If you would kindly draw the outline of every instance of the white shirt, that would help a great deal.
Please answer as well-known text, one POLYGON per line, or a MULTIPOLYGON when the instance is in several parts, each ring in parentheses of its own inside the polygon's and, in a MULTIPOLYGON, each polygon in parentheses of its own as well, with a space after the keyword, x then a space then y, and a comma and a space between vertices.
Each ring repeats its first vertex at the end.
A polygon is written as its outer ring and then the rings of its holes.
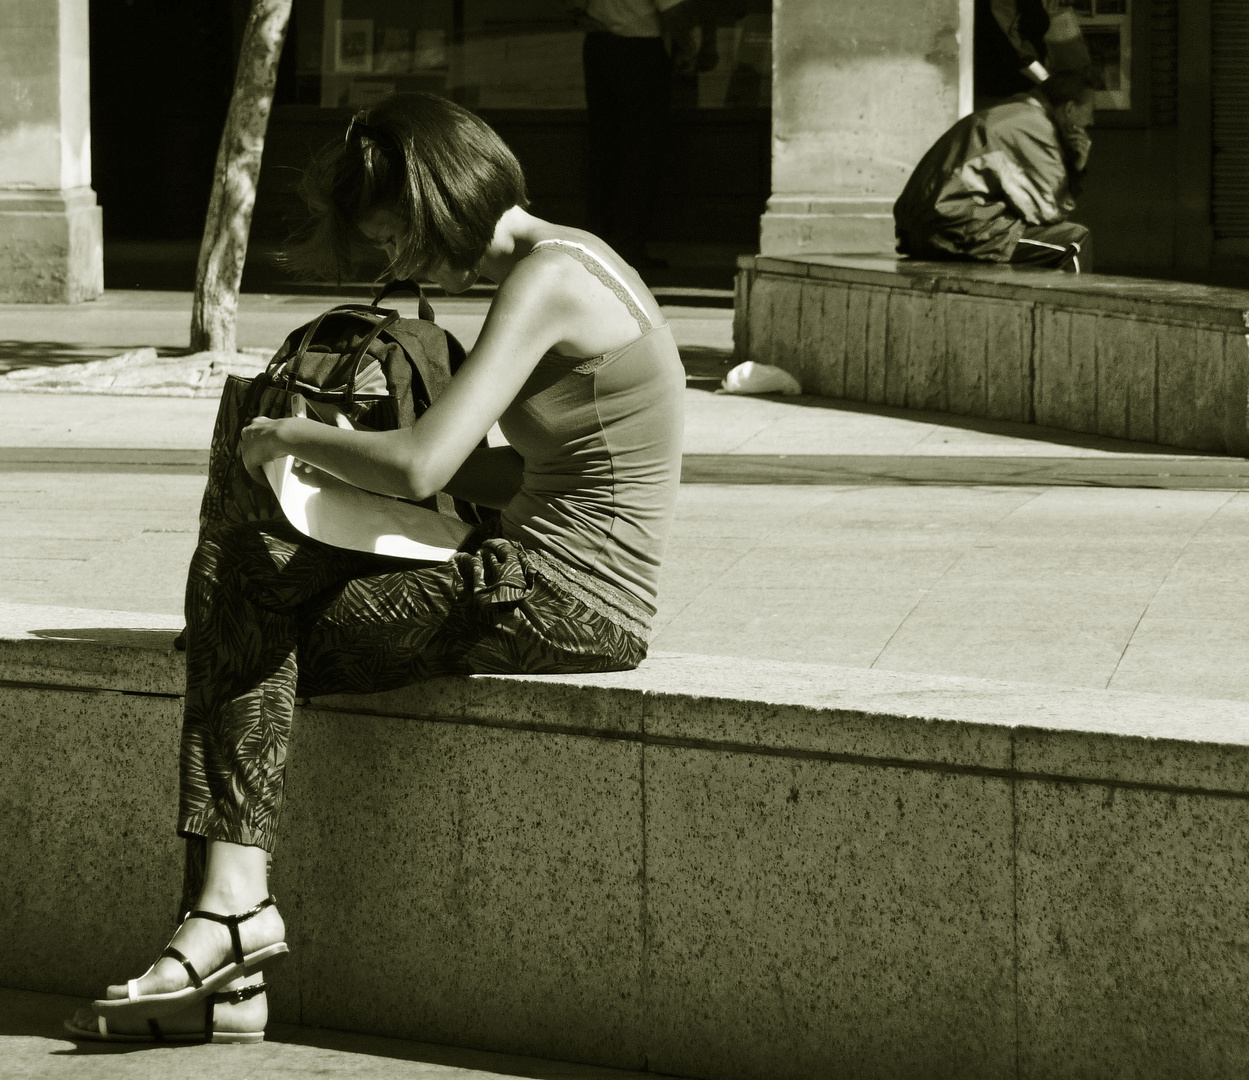
POLYGON ((633 38, 657 38, 663 35, 659 14, 676 6, 681 0, 589 0, 586 13, 609 31, 618 36, 633 38))

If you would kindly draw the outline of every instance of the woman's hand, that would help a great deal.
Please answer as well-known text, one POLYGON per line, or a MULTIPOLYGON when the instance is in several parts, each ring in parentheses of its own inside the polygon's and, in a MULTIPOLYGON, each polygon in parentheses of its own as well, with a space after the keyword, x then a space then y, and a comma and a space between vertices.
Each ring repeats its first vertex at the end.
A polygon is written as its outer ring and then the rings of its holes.
POLYGON ((268 486, 268 481, 263 471, 263 465, 272 460, 285 456, 287 452, 281 443, 280 432, 283 421, 261 416, 257 416, 242 429, 240 437, 240 450, 243 462, 249 474, 257 483, 268 486))

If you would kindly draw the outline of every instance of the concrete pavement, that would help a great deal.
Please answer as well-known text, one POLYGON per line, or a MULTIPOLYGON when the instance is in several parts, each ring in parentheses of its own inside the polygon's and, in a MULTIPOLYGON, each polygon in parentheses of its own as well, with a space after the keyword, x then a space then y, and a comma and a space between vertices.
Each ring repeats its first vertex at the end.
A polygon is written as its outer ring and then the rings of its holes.
MULTIPOLYGON (((810 398, 742 399, 712 392, 728 362, 732 314, 725 309, 667 308, 688 365, 686 475, 664 578, 652 649, 1213 697, 1249 697, 1249 632, 1241 616, 1249 599, 1249 552, 1242 541, 1249 512, 1249 465, 1242 459, 1204 456, 999 422, 981 422, 810 398)), ((205 453, 215 408, 213 399, 0 392, 0 601, 177 613, 194 535, 205 453)), ((187 294, 107 294, 104 303, 67 309, 0 306, 0 335, 14 364, 42 362, 47 344, 24 354, 23 341, 52 324, 59 342, 90 353, 149 344, 172 350, 186 337, 187 294)), ((325 297, 242 297, 240 344, 271 349, 297 323, 330 304, 325 297)), ((471 345, 484 313, 484 300, 437 301, 440 319, 471 345)))
POLYGON ((62 1021, 89 1002, 65 996, 0 989, 0 1078, 30 1080, 269 1080, 310 1076, 364 1080, 641 1080, 653 1080, 658 1075, 521 1057, 277 1023, 268 1025, 264 1044, 251 1046, 211 1045, 160 1047, 150 1045, 73 1043, 62 1029, 62 1021))

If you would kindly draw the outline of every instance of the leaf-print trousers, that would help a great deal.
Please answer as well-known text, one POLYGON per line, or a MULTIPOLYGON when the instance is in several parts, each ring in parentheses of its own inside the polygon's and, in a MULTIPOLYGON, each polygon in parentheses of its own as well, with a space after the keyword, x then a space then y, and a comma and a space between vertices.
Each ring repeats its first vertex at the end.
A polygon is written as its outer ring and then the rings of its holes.
POLYGON ((189 838, 187 886, 191 892, 201 872, 205 840, 216 839, 273 850, 283 796, 283 780, 296 696, 377 692, 448 674, 592 672, 633 668, 646 656, 646 643, 538 574, 525 549, 506 539, 492 539, 444 564, 428 565, 332 548, 301 535, 283 521, 219 525, 204 530, 190 568, 186 600, 187 683, 180 760, 179 833, 189 838))

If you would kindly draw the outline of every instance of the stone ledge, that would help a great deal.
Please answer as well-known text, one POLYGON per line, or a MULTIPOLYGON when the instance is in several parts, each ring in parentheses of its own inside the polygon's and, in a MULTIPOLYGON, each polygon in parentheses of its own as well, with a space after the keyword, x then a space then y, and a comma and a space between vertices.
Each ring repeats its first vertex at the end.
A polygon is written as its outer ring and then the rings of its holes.
POLYGON ((811 254, 798 256, 773 255, 738 256, 738 268, 821 281, 835 281, 895 289, 900 288, 1034 302, 1039 301, 1075 311, 1093 311, 1121 314, 1156 322, 1231 330, 1244 334, 1249 328, 1249 291, 1181 282, 1090 273, 1077 275, 995 264, 914 260, 902 257, 811 254))
MULTIPOLYGON (((480 676, 440 679, 380 694, 322 696, 303 703, 318 710, 434 721, 460 722, 734 751, 810 755, 900 767, 927 767, 1249 796, 1249 703, 874 670, 769 661, 746 665, 738 658, 658 653, 635 671, 563 676, 480 676)), ((170 616, 0 604, 0 684, 181 697, 184 664, 172 641, 183 622, 170 616)))
MULTIPOLYGON (((292 742, 273 890, 282 898, 294 960, 268 976, 276 1020, 716 1080, 805 1080, 812 1075, 1031 1077, 1030 1060, 1056 1063, 1046 1074, 1181 1076, 1198 1059, 1206 1075, 1237 1075, 1249 1051, 1244 1023, 1249 932, 1249 704, 709 657, 656 655, 636 671, 589 676, 448 678, 383 695, 321 697, 301 705, 292 742)), ((143 968, 168 939, 181 856, 172 832, 181 687, 174 618, 8 605, 0 608, 0 872, 10 896, 0 913, 0 985, 82 995, 143 968)))
POLYGON ((1143 279, 1057 273, 969 263, 926 262, 868 256, 743 256, 735 288, 735 358, 778 365, 795 376, 807 394, 1023 423, 1196 450, 1249 456, 1249 292, 1143 279))

